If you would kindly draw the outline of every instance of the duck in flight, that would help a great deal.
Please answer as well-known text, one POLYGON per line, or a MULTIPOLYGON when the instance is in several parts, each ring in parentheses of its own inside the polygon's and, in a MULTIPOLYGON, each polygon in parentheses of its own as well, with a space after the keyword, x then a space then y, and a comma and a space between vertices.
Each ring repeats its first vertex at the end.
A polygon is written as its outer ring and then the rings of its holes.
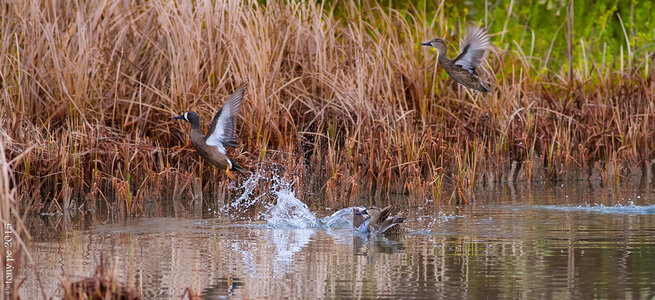
POLYGON ((239 113, 246 90, 245 84, 242 84, 228 99, 222 107, 214 117, 208 132, 205 136, 200 129, 200 120, 198 115, 194 112, 190 111, 173 118, 187 121, 191 124, 190 137, 193 145, 199 155, 206 161, 220 169, 224 169, 228 177, 232 178, 230 171, 247 172, 247 170, 242 167, 231 157, 227 154, 226 147, 234 148, 238 145, 235 136, 235 129, 236 119, 239 113))
POLYGON ((353 207, 353 229, 360 232, 365 232, 372 233, 376 235, 383 233, 399 233, 403 231, 399 224, 403 222, 405 218, 398 216, 391 216, 391 205, 384 208, 380 208, 372 206, 367 208, 363 207, 353 207))
POLYGON ((478 26, 468 28, 464 41, 460 45, 460 52, 456 58, 452 60, 447 57, 447 44, 441 39, 437 38, 421 44, 424 46, 430 46, 436 48, 437 52, 438 62, 446 72, 452 79, 468 88, 474 89, 483 92, 491 92, 490 88, 479 76, 476 70, 481 64, 487 50, 490 46, 490 41, 487 32, 478 26))

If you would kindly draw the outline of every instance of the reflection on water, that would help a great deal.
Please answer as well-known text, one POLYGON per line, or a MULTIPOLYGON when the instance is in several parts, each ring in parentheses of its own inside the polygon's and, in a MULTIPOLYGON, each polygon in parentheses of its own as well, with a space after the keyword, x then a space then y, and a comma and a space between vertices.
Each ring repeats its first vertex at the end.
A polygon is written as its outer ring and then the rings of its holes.
MULTIPOLYGON (((207 298, 467 298, 576 298, 619 298, 650 299, 655 297, 655 199, 651 188, 593 188, 586 185, 567 185, 554 187, 536 186, 519 190, 505 188, 479 191, 472 205, 413 208, 400 208, 408 218, 403 225, 408 226, 408 234, 372 237, 353 232, 349 226, 350 210, 344 209, 327 216, 318 215, 297 199, 289 187, 277 188, 270 192, 277 197, 276 205, 263 208, 259 219, 235 222, 225 217, 201 219, 159 218, 132 220, 124 224, 94 224, 78 229, 67 228, 64 233, 34 229, 30 246, 36 269, 41 274, 46 295, 60 295, 58 277, 64 275, 75 278, 92 275, 102 256, 110 260, 122 283, 135 287, 146 298, 179 298, 187 287, 207 298)), ((33 300, 39 293, 34 277, 30 276, 21 289, 21 297, 33 300)), ((254 200, 244 197, 235 207, 254 200)))

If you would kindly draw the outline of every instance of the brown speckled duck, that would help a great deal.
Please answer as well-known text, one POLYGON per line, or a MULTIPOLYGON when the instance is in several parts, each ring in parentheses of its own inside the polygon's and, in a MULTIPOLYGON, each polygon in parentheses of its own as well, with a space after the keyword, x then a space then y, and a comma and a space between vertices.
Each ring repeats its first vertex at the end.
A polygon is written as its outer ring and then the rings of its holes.
POLYGON ((223 106, 214 117, 208 132, 205 136, 200 129, 200 123, 199 116, 195 113, 190 111, 173 118, 184 120, 191 124, 190 136, 193 146, 201 157, 206 161, 220 169, 224 169, 228 177, 232 178, 230 171, 247 172, 244 168, 239 165, 236 161, 227 154, 226 147, 237 147, 237 142, 234 134, 235 130, 236 119, 240 110, 242 101, 246 91, 245 84, 243 84, 231 95, 223 106))
POLYGON ((365 208, 363 207, 357 207, 353 208, 353 229, 362 232, 368 232, 377 235, 383 233, 388 233, 390 234, 403 232, 402 228, 399 224, 403 222, 405 219, 399 216, 390 216, 391 210, 391 205, 384 208, 372 207, 365 208))
POLYGON ((476 68, 481 64, 487 50, 490 46, 490 41, 486 31, 481 28, 476 26, 467 28, 467 32, 464 41, 460 46, 460 52, 458 56, 452 60, 447 57, 447 45, 442 39, 436 38, 428 42, 422 43, 422 45, 436 48, 439 63, 442 67, 453 80, 469 88, 484 92, 492 92, 487 84, 483 82, 476 71, 476 68))

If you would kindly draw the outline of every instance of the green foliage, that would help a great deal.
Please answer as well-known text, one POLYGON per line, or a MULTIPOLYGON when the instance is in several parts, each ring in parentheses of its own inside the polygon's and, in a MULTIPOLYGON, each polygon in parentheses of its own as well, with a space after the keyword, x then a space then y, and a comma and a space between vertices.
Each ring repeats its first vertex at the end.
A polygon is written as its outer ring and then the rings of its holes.
POLYGON ((575 1, 572 17, 568 13, 570 1, 556 0, 514 1, 446 1, 442 4, 438 1, 398 1, 386 0, 379 4, 384 7, 426 16, 424 26, 430 26, 433 19, 443 10, 444 18, 434 21, 433 26, 447 29, 439 34, 445 38, 456 40, 462 37, 467 23, 472 22, 485 26, 493 36, 492 41, 498 48, 509 50, 521 50, 540 75, 545 71, 557 72, 567 71, 569 50, 567 43, 567 17, 574 24, 571 32, 573 69, 582 69, 586 61, 590 67, 593 63, 599 68, 617 68, 621 67, 620 54, 623 47, 623 66, 628 67, 643 60, 645 56, 655 52, 655 22, 652 17, 655 6, 651 1, 607 0, 592 1, 588 0, 575 1), (437 24, 441 20, 447 24, 437 24))

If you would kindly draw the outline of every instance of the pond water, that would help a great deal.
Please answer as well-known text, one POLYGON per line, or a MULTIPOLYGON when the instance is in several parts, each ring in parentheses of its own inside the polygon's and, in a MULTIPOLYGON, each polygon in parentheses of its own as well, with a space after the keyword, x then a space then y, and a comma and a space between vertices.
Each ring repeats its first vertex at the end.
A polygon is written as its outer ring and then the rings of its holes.
MULTIPOLYGON (((118 224, 76 224, 69 226, 52 226, 54 216, 40 216, 42 230, 34 230, 29 244, 35 270, 39 271, 45 293, 50 297, 62 296, 58 278, 65 275, 73 279, 92 275, 103 258, 112 265, 121 283, 132 286, 142 294, 144 299, 179 299, 187 287, 207 298, 306 298, 422 298, 559 299, 572 298, 655 299, 655 190, 650 186, 601 187, 586 183, 522 186, 478 190, 473 204, 457 206, 427 202, 420 207, 398 207, 407 218, 403 224, 407 232, 399 235, 371 237, 353 233, 348 222, 349 210, 325 209, 310 210, 297 199, 290 187, 271 191, 277 198, 277 205, 264 208, 252 221, 229 218, 218 209, 204 218, 173 218, 169 217, 134 219, 118 224)), ((31 275, 19 290, 23 299, 37 299, 41 288, 31 275)), ((247 196, 232 204, 238 208, 247 196)))

